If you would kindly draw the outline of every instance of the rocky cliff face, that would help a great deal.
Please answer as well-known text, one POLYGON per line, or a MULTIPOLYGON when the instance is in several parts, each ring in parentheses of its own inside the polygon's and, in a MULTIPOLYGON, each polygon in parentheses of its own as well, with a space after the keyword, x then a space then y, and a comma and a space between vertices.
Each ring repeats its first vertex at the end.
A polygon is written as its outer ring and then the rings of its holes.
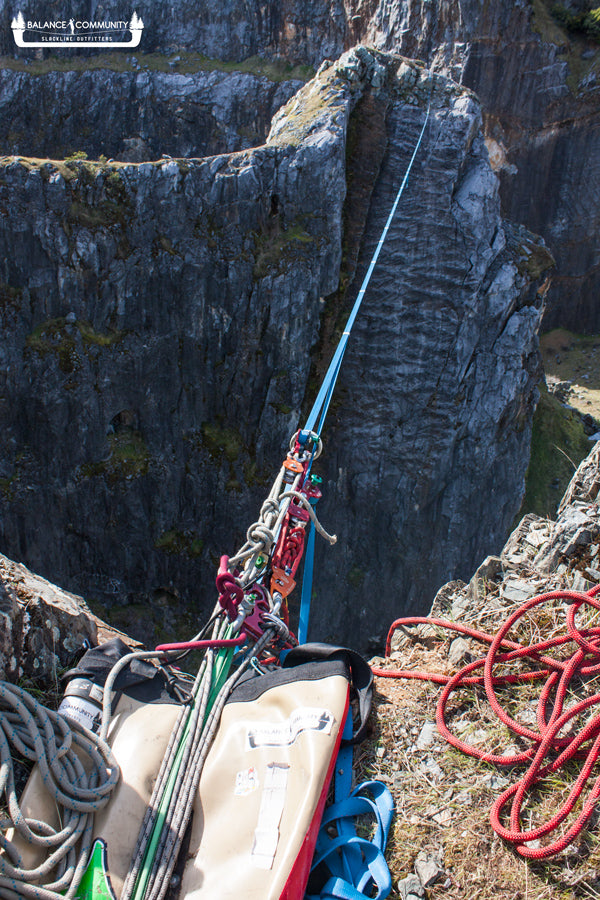
POLYGON ((359 50, 320 71, 278 114, 263 146, 208 158, 135 163, 3 159, 0 177, 1 318, 5 339, 0 350, 1 538, 3 550, 65 586, 111 606, 112 619, 139 634, 171 629, 178 604, 197 622, 215 602, 212 586, 218 554, 233 551, 253 518, 351 300, 354 269, 363 270, 415 143, 431 96, 431 114, 420 157, 389 238, 345 367, 326 445, 324 521, 341 539, 319 562, 317 632, 359 644, 377 634, 393 609, 423 607, 446 576, 461 572, 501 540, 520 502, 539 367, 536 336, 541 302, 531 285, 548 264, 548 254, 532 236, 501 221, 496 180, 483 142, 480 107, 469 92, 408 62, 359 50))
POLYGON ((473 89, 481 99, 484 115, 484 129, 492 163, 500 177, 503 214, 544 236, 557 264, 546 299, 545 328, 561 326, 577 331, 599 332, 600 328, 598 237, 600 233, 600 127, 600 49, 597 42, 560 27, 549 11, 555 4, 541 0, 519 0, 513 3, 489 3, 482 0, 417 2, 354 4, 357 14, 348 20, 352 35, 379 48, 419 58, 473 89))
MULTIPOLYGON (((474 89, 483 102, 484 128, 493 163, 499 173, 504 214, 544 237, 558 264, 546 299, 545 328, 561 325, 576 331, 600 331, 598 236, 600 232, 599 144, 598 129, 600 52, 597 43, 560 27, 550 13, 551 0, 517 0, 513 3, 491 3, 481 0, 330 0, 325 4, 294 0, 260 3, 233 1, 198 5, 188 0, 144 2, 137 5, 145 25, 140 51, 166 53, 199 52, 217 60, 240 60, 256 55, 316 66, 359 42, 425 61, 436 70, 474 89)), ((76 14, 120 18, 118 3, 110 0, 104 3, 90 2, 76 14)), ((0 2, 4 53, 15 54, 9 23, 15 11, 7 2, 0 2)), ((36 4, 31 0, 20 5, 26 18, 36 18, 36 4)))
POLYGON ((597 44, 559 29, 544 5, 538 2, 532 5, 498 5, 493 13, 488 5, 473 36, 462 80, 476 90, 486 111, 485 131, 492 158, 500 173, 503 209, 509 218, 523 223, 545 238, 557 261, 548 296, 544 325, 546 329, 560 325, 575 331, 600 332, 598 236, 600 232, 600 119, 600 49, 597 44))
MULTIPOLYGON (((328 114, 323 141, 300 146, 269 144, 254 151, 189 163, 169 160, 137 165, 37 164, 7 160, 2 175, 4 222, 1 256, 4 262, 2 316, 7 339, 3 345, 3 535, 10 554, 93 596, 118 596, 122 605, 148 590, 183 590, 188 601, 202 555, 211 569, 217 552, 232 541, 231 522, 241 529, 248 514, 248 484, 260 493, 262 458, 278 459, 283 433, 289 430, 290 410, 302 402, 309 363, 307 349, 317 337, 319 298, 335 288, 340 249, 340 213, 344 192, 343 132, 350 105, 348 97, 337 125, 328 114)), ((213 597, 199 599, 204 611, 213 597)))
POLYGON ((200 157, 245 149, 264 142, 274 113, 298 90, 302 82, 294 79, 274 80, 258 73, 203 70, 198 63, 192 72, 175 63, 171 72, 140 65, 110 57, 100 76, 97 70, 72 68, 64 72, 57 62, 38 63, 36 72, 7 68, 0 71, 0 143, 5 153, 40 158, 63 159, 77 151, 97 160, 101 155, 121 161, 143 162, 167 155, 179 157, 200 157), (98 123, 111 123, 105 128, 98 127, 98 123))
MULTIPOLYGON (((331 430, 331 454, 326 456, 329 484, 336 484, 336 502, 327 520, 340 537, 339 548, 322 550, 321 561, 325 573, 332 564, 347 575, 346 596, 332 613, 326 602, 328 585, 320 592, 321 630, 330 625, 332 637, 350 622, 354 634, 378 633, 374 607, 388 619, 398 607, 415 611, 451 573, 464 572, 483 546, 499 546, 515 512, 510 494, 525 473, 531 418, 540 374, 536 335, 540 317, 540 297, 527 285, 550 262, 546 251, 527 234, 500 220, 497 181, 490 168, 480 128, 480 110, 472 97, 466 94, 435 113, 423 154, 389 233, 385 254, 380 258, 339 378, 342 406, 331 430)), ((390 208, 403 162, 409 157, 423 118, 422 109, 391 101, 385 121, 388 146, 371 200, 355 284, 361 280, 390 208)))
POLYGON ((53 692, 60 689, 59 673, 70 665, 85 646, 95 645, 117 637, 134 647, 137 643, 95 616, 82 598, 67 592, 28 570, 24 565, 16 563, 0 554, 0 679, 23 684, 22 679, 33 679, 53 692))

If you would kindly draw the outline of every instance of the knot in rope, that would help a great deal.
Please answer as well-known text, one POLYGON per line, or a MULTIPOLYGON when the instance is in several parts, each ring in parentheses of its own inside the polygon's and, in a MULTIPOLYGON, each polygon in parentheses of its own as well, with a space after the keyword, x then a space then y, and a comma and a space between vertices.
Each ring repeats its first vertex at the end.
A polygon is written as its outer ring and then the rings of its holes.
POLYGON ((266 520, 269 515, 277 517, 279 510, 279 499, 269 497, 264 500, 260 512, 260 517, 259 521, 262 522, 266 520))
POLYGON ((247 529, 247 541, 253 545, 253 549, 262 552, 269 553, 274 541, 274 536, 271 529, 261 522, 256 522, 247 529))
POLYGON ((262 618, 266 626, 267 626, 275 632, 278 638, 284 642, 288 641, 290 637, 290 631, 286 624, 276 615, 269 613, 263 613, 262 618))
POLYGON ((221 557, 219 572, 215 581, 219 594, 218 602, 222 608, 227 614, 230 620, 234 620, 237 614, 237 609, 244 596, 244 592, 242 588, 238 583, 234 575, 229 572, 228 567, 230 561, 226 555, 221 557))

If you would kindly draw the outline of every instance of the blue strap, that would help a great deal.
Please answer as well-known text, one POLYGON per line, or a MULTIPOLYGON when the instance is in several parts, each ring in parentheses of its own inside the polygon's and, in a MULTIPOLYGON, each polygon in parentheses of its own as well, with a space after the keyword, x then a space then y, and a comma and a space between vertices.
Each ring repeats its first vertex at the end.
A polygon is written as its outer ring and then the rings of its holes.
POLYGON ((352 787, 353 747, 352 741, 353 735, 353 722, 351 710, 349 708, 343 731, 343 740, 338 752, 336 763, 334 787, 334 798, 336 804, 349 797, 352 787))
MULTIPOLYGON (((331 878, 323 887, 317 899, 318 900, 348 900, 364 900, 365 895, 360 892, 343 879, 337 878, 331 878)), ((312 896, 307 895, 306 900, 313 900, 312 896)))
POLYGON ((393 799, 387 787, 380 782, 370 781, 360 785, 345 799, 333 804, 324 815, 318 837, 313 865, 313 869, 318 866, 326 867, 331 876, 322 887, 319 895, 307 895, 306 900, 360 900, 366 897, 382 900, 388 896, 391 889, 391 878, 384 855, 393 813, 393 799), (375 830, 371 841, 356 836, 353 819, 366 813, 372 814, 375 821, 375 830), (332 825, 337 829, 337 836, 332 837, 330 833, 332 825))
POLYGON ((348 340, 355 320, 358 313, 365 293, 401 197, 408 181, 413 164, 422 141, 430 113, 431 103, 431 92, 424 122, 406 171, 383 230, 342 335, 304 428, 304 432, 313 432, 318 419, 316 434, 320 435, 330 403, 348 340))
POLYGON ((305 554, 305 560, 304 565, 298 631, 298 640, 300 644, 306 644, 310 611, 312 590, 315 546, 315 526, 311 519, 305 554))
MULTIPOLYGON (((359 897, 363 900, 367 897, 380 900, 388 896, 391 889, 391 876, 383 852, 368 840, 355 835, 352 837, 335 839, 332 843, 330 854, 321 859, 320 863, 326 865, 333 874, 323 887, 320 894, 315 896, 320 900, 331 893, 335 897, 348 895, 339 891, 342 884, 352 897, 359 897), (356 873, 349 864, 347 850, 352 851, 361 862, 360 869, 360 877, 356 877, 356 873), (333 893, 332 885, 340 893, 333 893)), ((312 896, 305 899, 312 900, 312 896)))

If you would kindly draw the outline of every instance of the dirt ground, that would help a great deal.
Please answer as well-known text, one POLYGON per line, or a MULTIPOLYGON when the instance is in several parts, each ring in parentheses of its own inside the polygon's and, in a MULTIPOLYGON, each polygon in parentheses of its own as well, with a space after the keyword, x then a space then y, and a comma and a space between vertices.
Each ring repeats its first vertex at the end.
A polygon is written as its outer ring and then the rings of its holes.
MULTIPOLYGON (((521 767, 496 766, 464 754, 447 743, 435 729, 436 709, 442 687, 425 681, 376 677, 375 710, 369 740, 356 751, 355 763, 360 780, 371 778, 383 781, 391 789, 395 802, 395 814, 386 856, 392 874, 393 888, 390 899, 405 898, 397 882, 413 872, 420 857, 439 861, 439 876, 421 895, 429 900, 563 900, 567 898, 600 898, 600 841, 597 812, 593 814, 582 834, 556 857, 538 862, 525 860, 496 834, 490 824, 490 810, 497 797, 525 772, 521 767)), ((479 749, 502 755, 526 750, 530 743, 512 732, 496 718, 482 687, 473 686, 456 693, 449 702, 446 721, 452 733, 479 749)), ((574 761, 542 781, 525 805, 522 826, 531 829, 547 821, 567 798, 582 764, 574 761)), ((383 666, 448 674, 455 671, 448 660, 449 646, 455 635, 439 631, 438 635, 409 641, 383 666)), ((543 680, 497 689, 504 707, 521 723, 536 728, 535 713, 543 680)), ((526 645, 551 635, 565 614, 542 611, 530 614, 521 631, 510 636, 526 645)), ((598 676, 586 684, 577 684, 568 701, 600 691, 598 676)), ((494 634, 500 622, 489 620, 489 608, 483 608, 478 626, 494 634)), ((472 658, 484 657, 488 646, 469 641, 472 658)), ((579 801, 554 840, 570 826, 581 808, 579 801)))

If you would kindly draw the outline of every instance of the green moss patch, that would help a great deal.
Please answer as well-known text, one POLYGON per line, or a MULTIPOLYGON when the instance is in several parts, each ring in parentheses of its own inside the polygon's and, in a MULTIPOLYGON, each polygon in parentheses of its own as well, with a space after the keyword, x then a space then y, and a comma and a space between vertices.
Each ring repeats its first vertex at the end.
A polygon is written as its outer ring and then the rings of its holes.
POLYGON ((530 461, 526 476, 526 492, 518 518, 530 513, 554 519, 557 507, 579 463, 589 453, 591 446, 578 413, 565 407, 542 386, 540 399, 533 421, 530 461))
POLYGON ((559 20, 551 12, 552 3, 547 0, 532 0, 533 17, 532 18, 532 27, 535 32, 539 34, 543 41, 560 45, 567 43, 567 38, 564 32, 560 26, 559 20))
POLYGON ((65 157, 65 163, 74 162, 81 160, 87 160, 88 156, 87 152, 79 150, 80 151, 75 151, 65 157))
POLYGON ((255 245, 255 262, 253 272, 254 280, 259 280, 269 274, 283 270, 289 262, 303 254, 303 247, 313 243, 315 238, 304 229, 303 224, 300 220, 296 220, 291 226, 284 230, 279 230, 275 228, 253 233, 255 245))
POLYGON ((275 145, 298 146, 314 129, 315 123, 324 112, 328 113, 332 121, 336 121, 337 115, 346 116, 346 95, 347 83, 334 67, 330 67, 322 74, 317 76, 299 90, 282 109, 279 114, 282 118, 280 129, 270 143, 275 145))
POLYGON ((255 460, 252 459, 245 462, 243 466, 243 474, 245 483, 248 487, 259 486, 267 486, 271 484, 273 476, 271 468, 260 468, 255 460))
POLYGON ((0 492, 4 498, 4 499, 9 501, 13 499, 15 484, 19 477, 19 474, 15 471, 11 476, 0 478, 0 492))
POLYGON ((155 548, 168 555, 175 555, 182 554, 192 558, 196 558, 200 556, 204 545, 203 541, 196 532, 189 530, 180 530, 176 528, 172 528, 162 533, 156 540, 154 544, 155 548))
POLYGON ((87 321, 77 322, 77 327, 84 343, 84 344, 97 346, 105 348, 119 343, 125 337, 125 331, 97 332, 87 321))
MULTIPOLYGON (((67 215, 67 225, 76 225, 86 227, 92 230, 100 228, 109 228, 116 225, 123 226, 128 218, 130 211, 130 203, 125 186, 118 171, 112 171, 106 179, 104 186, 104 195, 101 200, 90 202, 79 197, 75 194, 67 215)), ((100 165, 79 162, 66 164, 65 168, 70 169, 82 187, 89 185, 95 176, 95 171, 100 165)))
POLYGON ((293 80, 308 81, 314 76, 314 69, 307 65, 298 65, 294 66, 282 59, 276 60, 266 60, 256 55, 239 62, 229 62, 212 59, 201 55, 183 54, 180 62, 176 64, 176 71, 191 72, 199 69, 207 71, 240 72, 265 77, 271 81, 278 82, 293 80))
POLYGON ((76 344, 76 334, 74 326, 68 326, 65 318, 57 318, 42 323, 27 337, 26 348, 42 356, 49 354, 55 354, 58 361, 58 366, 63 373, 69 375, 80 367, 80 359, 76 344))
POLYGON ((600 43, 600 6, 591 7, 587 10, 579 11, 575 12, 561 3, 553 3, 550 10, 553 18, 568 31, 583 35, 595 41, 600 43))
POLYGON ((595 44, 600 44, 600 7, 597 2, 588 0, 586 9, 575 11, 564 3, 559 3, 554 0, 532 0, 532 28, 545 42, 555 44, 567 50, 565 57, 569 72, 566 81, 569 88, 575 94, 579 91, 581 82, 592 72, 600 72, 600 51, 590 55, 590 48, 595 44))
POLYGON ((109 453, 106 459, 85 464, 79 469, 82 477, 92 477, 101 476, 106 477, 110 480, 118 480, 136 478, 147 474, 152 458, 140 432, 132 428, 122 428, 118 432, 108 435, 109 453))
POLYGON ((175 248, 169 238, 164 235, 158 235, 153 242, 153 254, 156 258, 161 252, 165 252, 171 256, 179 256, 181 255, 175 248))
POLYGON ((292 407, 285 403, 277 402, 271 402, 270 404, 273 409, 279 414, 284 415, 289 415, 292 411, 292 407))
POLYGON ((91 70, 104 69, 117 72, 135 72, 140 67, 149 71, 173 72, 189 74, 200 71, 241 72, 265 77, 274 82, 293 80, 308 81, 314 76, 314 68, 304 65, 294 66, 283 60, 265 60, 258 56, 253 56, 239 62, 231 62, 214 59, 192 52, 181 52, 169 55, 158 53, 138 54, 134 57, 117 53, 92 56, 69 58, 49 57, 43 60, 31 59, 26 61, 5 57, 0 58, 0 68, 26 72, 36 76, 58 71, 64 72, 69 71, 87 72, 91 70))
POLYGON ((523 226, 511 223, 510 227, 506 229, 507 246, 513 251, 516 259, 517 269, 520 275, 526 275, 531 279, 535 281, 539 279, 550 269, 556 265, 555 261, 547 246, 523 226))
POLYGON ((126 334, 121 331, 97 332, 88 321, 79 321, 71 324, 67 322, 65 316, 41 322, 26 339, 26 345, 28 349, 42 355, 53 353, 57 354, 59 358, 73 355, 77 349, 77 336, 80 335, 83 346, 88 346, 92 345, 107 348, 119 343, 126 334))
POLYGON ((358 566, 354 566, 349 572, 347 576, 347 579, 350 586, 355 589, 359 589, 362 585, 364 581, 366 573, 365 570, 358 566))
POLYGON ((556 329, 540 337, 540 344, 546 375, 564 381, 570 382, 572 386, 568 398, 569 404, 577 409, 583 414, 588 414, 600 422, 600 335, 579 335, 563 329, 556 329))
POLYGON ((16 308, 20 305, 23 293, 23 289, 21 288, 14 287, 4 282, 0 281, 0 307, 11 307, 16 308))
POLYGON ((218 458, 224 456, 230 464, 235 462, 242 452, 244 445, 241 435, 235 429, 215 423, 205 422, 201 427, 203 442, 213 457, 218 458))

